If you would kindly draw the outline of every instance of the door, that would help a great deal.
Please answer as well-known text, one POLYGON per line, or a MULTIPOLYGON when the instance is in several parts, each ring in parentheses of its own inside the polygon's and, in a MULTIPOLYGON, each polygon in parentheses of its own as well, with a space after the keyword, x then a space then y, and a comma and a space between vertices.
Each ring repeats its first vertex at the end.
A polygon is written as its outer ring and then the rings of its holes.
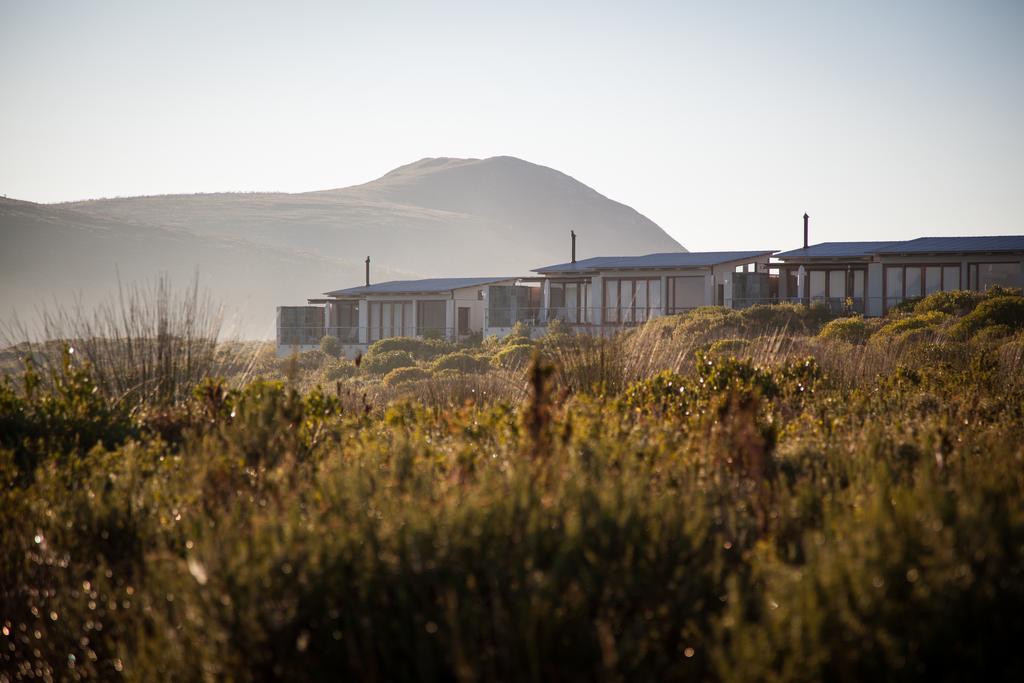
POLYGON ((466 335, 470 334, 470 309, 467 307, 458 307, 458 335, 466 335))

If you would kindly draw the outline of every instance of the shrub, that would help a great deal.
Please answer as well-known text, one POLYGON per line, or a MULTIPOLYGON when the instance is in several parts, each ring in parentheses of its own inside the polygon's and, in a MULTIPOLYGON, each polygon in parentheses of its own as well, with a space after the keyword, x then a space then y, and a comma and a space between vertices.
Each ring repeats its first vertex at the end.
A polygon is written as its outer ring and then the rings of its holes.
POLYGON ((493 364, 502 367, 513 369, 524 367, 529 363, 534 351, 534 346, 530 344, 515 344, 501 349, 492 359, 493 364))
POLYGON ((336 381, 349 378, 357 374, 358 369, 353 362, 340 359, 326 365, 324 376, 329 381, 336 381))
POLYGON ((446 370, 455 370, 466 373, 472 373, 483 372, 487 370, 489 366, 489 362, 486 358, 476 356, 464 351, 458 351, 436 358, 432 365, 433 369, 437 371, 446 370))
POLYGON ((329 335, 325 335, 320 342, 320 351, 329 356, 336 358, 340 356, 342 352, 342 345, 339 338, 329 335))
POLYGON ((402 351, 407 352, 417 359, 422 360, 431 360, 440 355, 454 351, 456 347, 453 343, 440 339, 409 337, 389 337, 373 343, 369 348, 366 355, 370 356, 395 351, 402 351))
POLYGON ((985 328, 998 325, 1005 326, 1012 330, 1024 329, 1024 297, 1011 295, 987 298, 978 304, 974 310, 965 316, 952 327, 951 334, 956 338, 964 339, 973 335, 985 328))
POLYGON ((747 340, 741 339, 721 339, 714 342, 708 347, 707 352, 710 355, 719 355, 728 356, 737 354, 744 350, 748 344, 747 340))
POLYGON ((305 352, 293 354, 286 358, 278 359, 279 369, 285 373, 290 372, 293 368, 301 370, 317 370, 334 359, 319 349, 313 349, 305 352))
POLYGON ((409 351, 399 350, 393 351, 386 351, 378 353, 367 353, 363 358, 359 367, 366 373, 382 375, 399 368, 415 366, 417 362, 409 351))
POLYGON ((904 336, 908 333, 920 330, 933 331, 939 326, 949 320, 952 316, 937 310, 921 314, 916 314, 906 317, 897 319, 885 324, 876 332, 876 336, 883 337, 904 336))
POLYGON ((388 386, 396 386, 410 382, 429 378, 431 375, 427 370, 417 367, 403 367, 392 370, 384 376, 383 383, 388 386))
POLYGON ((921 314, 936 311, 951 315, 963 315, 974 309, 983 296, 978 293, 966 290, 937 292, 915 302, 912 308, 914 313, 921 314))
POLYGON ((818 334, 820 339, 837 340, 855 344, 863 344, 869 336, 869 328, 861 315, 845 318, 839 318, 826 323, 818 334))

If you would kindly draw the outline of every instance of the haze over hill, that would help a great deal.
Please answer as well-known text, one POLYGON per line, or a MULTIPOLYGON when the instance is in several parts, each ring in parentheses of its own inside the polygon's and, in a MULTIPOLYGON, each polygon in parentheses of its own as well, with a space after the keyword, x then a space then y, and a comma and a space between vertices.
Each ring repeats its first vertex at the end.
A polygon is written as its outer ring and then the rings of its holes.
POLYGON ((272 337, 275 305, 301 303, 309 296, 362 282, 362 259, 371 255, 373 280, 418 276, 526 275, 530 268, 569 259, 569 229, 579 234, 578 257, 683 250, 657 225, 630 207, 609 199, 563 173, 511 157, 483 159, 425 159, 396 169, 369 183, 346 188, 302 193, 231 193, 104 199, 49 205, 0 200, 0 231, 5 249, 0 250, 0 312, 5 317, 13 311, 23 318, 38 304, 55 297, 63 301, 78 293, 87 305, 112 290, 119 272, 122 281, 144 280, 166 271, 178 282, 186 283, 198 267, 202 284, 241 317, 240 333, 248 337, 272 337))

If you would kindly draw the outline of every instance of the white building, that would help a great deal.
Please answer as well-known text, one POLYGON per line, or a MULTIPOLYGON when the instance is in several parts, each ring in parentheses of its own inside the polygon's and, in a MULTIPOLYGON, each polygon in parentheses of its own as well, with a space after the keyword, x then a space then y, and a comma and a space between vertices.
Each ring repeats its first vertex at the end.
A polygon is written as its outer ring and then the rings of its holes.
POLYGON ((634 256, 597 257, 542 267, 533 270, 543 278, 541 282, 539 323, 556 320, 581 328, 604 328, 641 323, 651 318, 682 312, 702 306, 718 305, 738 308, 770 298, 769 260, 773 250, 698 252, 673 252, 634 256))
POLYGON ((517 278, 482 277, 478 278, 437 278, 417 280, 383 282, 328 292, 322 298, 310 299, 307 306, 283 306, 277 308, 277 350, 279 357, 318 348, 323 336, 337 337, 342 343, 344 353, 348 358, 367 351, 370 344, 381 339, 398 336, 433 337, 459 341, 484 332, 487 295, 489 286, 514 286, 517 278))
POLYGON ((782 262, 779 289, 780 299, 825 304, 838 310, 848 307, 869 316, 879 316, 903 300, 919 298, 939 291, 966 290, 984 291, 995 285, 1024 289, 1024 236, 979 236, 975 237, 927 237, 904 241, 882 242, 838 242, 817 244, 777 254, 782 262))

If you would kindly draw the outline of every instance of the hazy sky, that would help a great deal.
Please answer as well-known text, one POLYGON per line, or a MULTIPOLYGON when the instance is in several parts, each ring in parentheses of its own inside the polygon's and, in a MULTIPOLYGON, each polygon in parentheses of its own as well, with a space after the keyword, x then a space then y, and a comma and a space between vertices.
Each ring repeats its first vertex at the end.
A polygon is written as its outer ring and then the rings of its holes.
POLYGON ((396 166, 427 156, 482 157, 507 154, 557 168, 654 219, 690 250, 798 247, 803 211, 812 214, 812 241, 952 234, 1024 233, 1024 0, 793 2, 382 2, 117 2, 0 0, 0 195, 45 202, 106 196, 234 190, 314 190, 366 182, 396 166))

